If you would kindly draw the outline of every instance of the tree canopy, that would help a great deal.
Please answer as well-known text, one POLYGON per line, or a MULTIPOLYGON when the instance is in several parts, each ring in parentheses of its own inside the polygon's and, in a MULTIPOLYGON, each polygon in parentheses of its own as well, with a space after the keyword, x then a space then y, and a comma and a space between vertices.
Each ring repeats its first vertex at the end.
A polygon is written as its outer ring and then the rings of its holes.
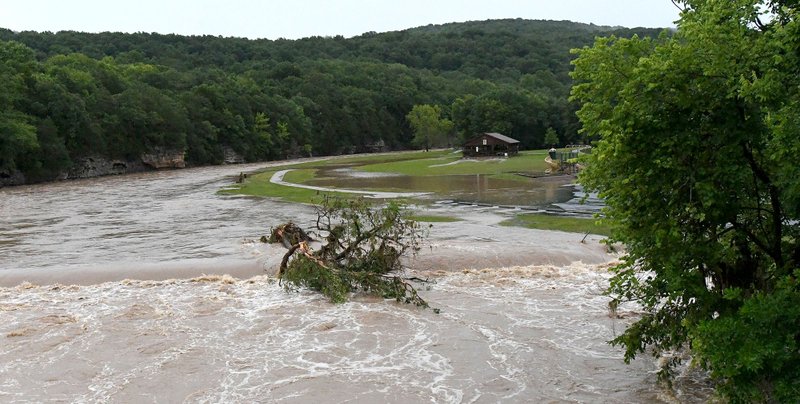
POLYGON ((600 137, 580 181, 590 189, 599 190, 607 205, 605 212, 614 227, 612 241, 623 242, 627 251, 612 280, 609 294, 619 301, 637 301, 646 313, 612 342, 625 347, 627 361, 651 347, 655 355, 688 348, 696 361, 710 371, 722 395, 735 402, 769 401, 794 402, 800 395, 800 286, 800 165, 796 164, 800 146, 800 25, 797 1, 721 0, 676 1, 684 7, 675 36, 623 39, 614 36, 598 39, 594 45, 577 51, 572 99, 581 104, 578 114, 585 134, 600 137))
POLYGON ((184 152, 188 165, 221 164, 232 150, 249 162, 313 154, 326 155, 365 151, 377 143, 396 150, 414 147, 414 134, 406 118, 414 105, 440 105, 463 137, 487 130, 504 130, 530 148, 542 146, 545 128, 552 127, 566 139, 578 137, 574 106, 568 102, 570 47, 587 45, 599 33, 652 34, 657 30, 631 30, 555 21, 498 20, 425 27, 381 34, 369 33, 354 38, 316 37, 293 40, 267 40, 141 33, 17 32, 0 29, 0 182, 19 171, 30 181, 57 178, 88 156, 133 161, 145 152, 184 152))
POLYGON ((406 118, 412 128, 414 135, 413 143, 423 148, 427 151, 433 146, 445 146, 452 143, 449 136, 453 128, 453 124, 448 118, 443 118, 441 108, 437 105, 415 105, 409 113, 406 118))
POLYGON ((18 110, 17 106, 25 96, 25 81, 31 79, 35 62, 33 58, 33 51, 19 44, 0 42, 0 104, 0 169, 15 169, 17 158, 37 149, 38 145, 35 129, 26 115, 18 110))

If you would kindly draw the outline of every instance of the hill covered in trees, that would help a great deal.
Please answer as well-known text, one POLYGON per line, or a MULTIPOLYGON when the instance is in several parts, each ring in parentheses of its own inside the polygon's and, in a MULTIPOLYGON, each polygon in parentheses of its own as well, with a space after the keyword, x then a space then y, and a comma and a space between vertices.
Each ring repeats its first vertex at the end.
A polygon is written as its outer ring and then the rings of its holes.
POLYGON ((405 117, 417 104, 438 105, 461 137, 484 131, 498 131, 518 139, 528 148, 544 146, 544 133, 552 127, 563 142, 578 141, 575 107, 568 102, 571 49, 591 45, 596 36, 656 36, 659 29, 620 29, 560 21, 495 20, 435 25, 387 33, 368 33, 355 37, 313 37, 296 40, 256 40, 207 36, 188 36, 139 33, 17 32, 0 29, 0 183, 32 182, 66 177, 90 157, 140 163, 145 155, 181 155, 189 165, 220 164, 233 155, 248 161, 357 152, 380 143, 390 150, 410 148, 413 136, 405 117))

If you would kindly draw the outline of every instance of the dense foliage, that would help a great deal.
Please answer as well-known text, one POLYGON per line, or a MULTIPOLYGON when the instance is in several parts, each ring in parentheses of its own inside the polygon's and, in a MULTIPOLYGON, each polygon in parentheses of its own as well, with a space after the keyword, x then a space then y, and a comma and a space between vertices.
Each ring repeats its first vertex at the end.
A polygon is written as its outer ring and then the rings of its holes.
POLYGON ((606 213, 614 226, 613 239, 627 245, 627 255, 618 267, 609 291, 616 299, 638 301, 647 312, 612 343, 625 347, 627 361, 651 347, 655 355, 688 348, 697 362, 710 371, 724 397, 735 402, 795 402, 800 395, 800 207, 800 52, 800 7, 797 1, 721 0, 687 0, 676 2, 686 7, 674 37, 653 39, 600 38, 592 48, 581 49, 575 62, 573 98, 582 104, 578 113, 585 131, 601 137, 580 180, 589 188, 600 190, 608 205, 606 213))
POLYGON ((453 124, 449 119, 443 118, 441 108, 437 105, 430 105, 422 104, 420 105, 415 105, 406 117, 407 120, 413 131, 414 137, 413 142, 416 146, 421 147, 428 151, 432 146, 436 147, 453 146, 453 141, 452 136, 453 124))
POLYGON ((401 259, 418 252, 425 233, 420 224, 410 218, 401 205, 391 202, 382 207, 373 206, 362 199, 351 199, 325 198, 317 208, 317 219, 315 229, 311 234, 317 237, 322 243, 320 248, 313 250, 308 243, 312 239, 306 232, 290 222, 273 229, 269 241, 282 243, 289 249, 283 259, 278 275, 283 285, 289 289, 304 287, 320 292, 335 303, 345 302, 353 292, 370 294, 427 308, 427 302, 419 296, 415 288, 396 273, 402 269, 401 259))
MULTIPOLYGON (((426 27, 382 34, 368 33, 354 38, 316 37, 294 40, 254 40, 205 36, 107 33, 93 34, 73 32, 44 33, 0 31, 0 177, 22 171, 30 180, 50 179, 73 167, 80 158, 95 156, 134 161, 144 152, 185 152, 189 165, 221 163, 229 149, 251 161, 314 154, 336 154, 367 150, 379 143, 393 150, 412 147, 413 134, 405 116, 418 104, 440 105, 443 117, 451 120, 462 135, 495 130, 519 139, 527 148, 542 147, 545 129, 552 126, 562 140, 576 139, 578 125, 568 100, 570 48, 590 44, 595 35, 614 32, 627 37, 635 31, 566 22, 501 20, 426 27)), ((635 32, 651 34, 657 31, 641 29, 635 32)))

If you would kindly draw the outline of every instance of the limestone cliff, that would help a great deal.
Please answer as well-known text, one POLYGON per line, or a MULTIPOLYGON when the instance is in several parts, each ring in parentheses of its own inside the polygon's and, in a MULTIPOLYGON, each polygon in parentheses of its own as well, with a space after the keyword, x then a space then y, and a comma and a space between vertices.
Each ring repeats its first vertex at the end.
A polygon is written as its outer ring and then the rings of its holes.
POLYGON ((223 164, 241 164, 246 162, 245 158, 233 149, 229 147, 225 146, 223 149, 223 164))
POLYGON ((122 160, 114 160, 96 156, 82 158, 76 161, 72 168, 62 175, 59 179, 68 179, 87 178, 111 175, 116 175, 134 172, 144 171, 146 168, 142 163, 122 160))
POLYGON ((185 160, 185 152, 183 151, 157 149, 141 155, 141 160, 143 164, 156 169, 179 168, 185 168, 186 165, 185 160))
POLYGON ((16 170, 0 170, 0 187, 14 185, 21 185, 26 183, 25 176, 20 172, 16 170))
MULTIPOLYGON (((109 159, 105 157, 93 156, 74 159, 72 167, 53 178, 37 180, 33 182, 99 177, 101 176, 116 175, 162 169, 177 169, 186 167, 185 152, 181 150, 166 150, 158 148, 143 154, 136 160, 109 159)), ((21 171, 15 170, 0 170, 0 187, 26 184, 30 182, 21 171)), ((231 149, 226 147, 224 164, 241 163, 245 161, 243 157, 231 149)))

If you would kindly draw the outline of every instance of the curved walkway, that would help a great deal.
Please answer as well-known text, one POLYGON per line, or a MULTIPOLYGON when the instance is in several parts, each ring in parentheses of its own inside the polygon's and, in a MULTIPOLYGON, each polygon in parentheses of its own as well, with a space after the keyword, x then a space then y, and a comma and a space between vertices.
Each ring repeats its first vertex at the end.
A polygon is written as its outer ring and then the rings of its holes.
POLYGON ((391 199, 396 198, 418 197, 430 194, 429 192, 393 192, 371 191, 345 189, 321 187, 292 183, 284 181, 283 179, 286 173, 293 170, 289 169, 277 171, 270 179, 270 182, 275 184, 294 187, 326 192, 336 192, 358 194, 364 195, 369 198, 391 199))

